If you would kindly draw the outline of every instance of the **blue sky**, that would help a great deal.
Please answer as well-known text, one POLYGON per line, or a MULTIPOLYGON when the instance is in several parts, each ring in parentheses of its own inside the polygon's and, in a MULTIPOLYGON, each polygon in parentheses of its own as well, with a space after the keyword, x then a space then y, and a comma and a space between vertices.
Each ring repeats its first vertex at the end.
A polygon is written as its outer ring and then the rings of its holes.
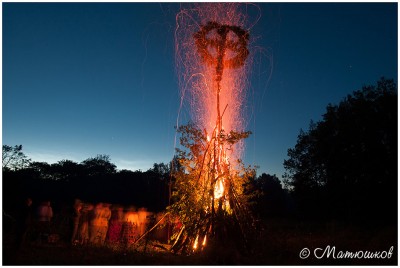
MULTIPOLYGON (((79 162, 99 154, 108 154, 119 169, 146 170, 157 162, 168 162, 174 154, 175 127, 179 106, 179 92, 174 60, 174 40, 175 16, 180 4, 162 3, 62 3, 2 3, 3 41, 2 130, 3 145, 23 144, 23 150, 32 160, 53 163, 63 159, 79 162)), ((259 3, 262 16, 257 25, 252 29, 251 36, 256 38, 256 45, 266 49, 267 53, 261 60, 262 65, 272 69, 271 73, 262 73, 254 65, 251 80, 250 96, 251 112, 248 116, 248 129, 254 133, 246 142, 244 163, 260 166, 258 173, 283 174, 283 161, 287 156, 287 150, 295 145, 299 130, 308 128, 310 120, 319 121, 328 103, 336 104, 349 93, 367 84, 373 84, 382 76, 397 80, 398 66, 397 3, 335 3, 329 4, 307 3, 259 3)))

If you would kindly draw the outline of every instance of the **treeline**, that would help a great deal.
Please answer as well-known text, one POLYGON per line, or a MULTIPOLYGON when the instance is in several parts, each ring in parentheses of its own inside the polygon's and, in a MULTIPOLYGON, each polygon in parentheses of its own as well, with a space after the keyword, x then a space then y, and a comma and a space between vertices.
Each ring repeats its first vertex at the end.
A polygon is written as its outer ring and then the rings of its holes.
MULTIPOLYGON (((13 169, 3 166, 3 209, 12 210, 26 197, 31 197, 34 201, 51 200, 53 205, 57 208, 66 205, 72 205, 74 199, 78 198, 87 202, 106 202, 124 205, 133 205, 139 207, 146 207, 153 211, 160 211, 168 205, 169 199, 169 165, 163 164, 154 164, 153 168, 144 172, 138 171, 122 170, 118 171, 107 155, 100 155, 87 159, 80 163, 69 160, 62 160, 51 165, 45 162, 29 162, 22 167, 13 169)), ((9 155, 21 153, 22 146, 9 147, 9 155), (19 152, 12 152, 14 150, 19 152)), ((7 148, 3 148, 3 159, 7 148)), ((18 158, 24 157, 23 152, 18 158)))
MULTIPOLYGON (((24 155, 22 145, 13 146, 3 145, 3 209, 8 213, 12 214, 25 198, 31 197, 37 204, 42 201, 50 200, 56 212, 66 206, 70 207, 76 198, 92 203, 105 202, 127 206, 145 207, 154 212, 163 211, 170 203, 170 191, 174 189, 173 184, 175 180, 171 175, 171 167, 179 168, 179 164, 175 159, 168 163, 156 163, 147 171, 116 170, 116 165, 112 163, 110 157, 106 155, 98 155, 78 163, 70 160, 62 160, 53 164, 42 162, 33 162, 24 155)), ((252 196, 252 207, 256 216, 261 218, 286 215, 289 197, 287 191, 283 190, 280 180, 274 175, 262 174, 260 177, 252 177, 245 189, 249 189, 247 194, 252 196)))
POLYGON ((364 86, 346 97, 337 105, 329 104, 321 121, 310 124, 308 131, 300 131, 296 146, 288 150, 288 158, 283 162, 286 171, 284 182, 296 205, 296 213, 303 218, 325 220, 340 220, 348 222, 356 222, 364 225, 373 224, 396 224, 397 219, 398 181, 397 165, 398 161, 398 124, 398 106, 397 87, 393 80, 381 78, 376 85, 364 86))
MULTIPOLYGON (((308 131, 301 130, 294 148, 288 149, 288 159, 284 160, 285 173, 283 183, 274 175, 264 174, 250 179, 245 188, 250 198, 252 211, 258 218, 287 217, 299 219, 325 221, 336 220, 350 222, 393 224, 397 219, 397 187, 398 183, 397 164, 397 104, 397 87, 393 80, 381 78, 376 85, 366 86, 343 99, 338 105, 329 104, 322 120, 311 124, 308 131)), ((99 155, 78 163, 68 160, 63 160, 53 164, 29 161, 22 151, 22 146, 13 146, 3 145, 3 210, 11 209, 23 198, 29 196, 36 200, 51 200, 55 206, 64 203, 72 204, 74 197, 90 202, 106 202, 145 207, 153 211, 164 210, 169 203, 170 190, 174 180, 171 176, 171 164, 154 164, 153 168, 146 171, 117 170, 107 155, 99 155)))

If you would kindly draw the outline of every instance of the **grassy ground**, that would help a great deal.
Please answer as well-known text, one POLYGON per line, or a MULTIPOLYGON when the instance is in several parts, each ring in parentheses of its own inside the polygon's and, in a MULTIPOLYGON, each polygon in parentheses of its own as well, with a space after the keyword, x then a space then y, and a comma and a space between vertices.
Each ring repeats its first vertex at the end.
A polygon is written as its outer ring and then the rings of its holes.
POLYGON ((296 223, 286 220, 273 220, 263 223, 264 227, 253 244, 252 252, 248 254, 242 254, 232 245, 228 244, 206 248, 202 253, 186 256, 173 254, 154 246, 150 243, 137 249, 118 249, 107 247, 88 247, 72 246, 61 242, 54 244, 43 243, 41 244, 31 243, 19 250, 14 249, 12 234, 3 233, 3 265, 343 265, 397 265, 398 261, 397 232, 397 226, 369 228, 361 228, 335 223, 326 224, 296 223), (328 246, 335 247, 337 251, 349 251, 356 252, 361 250, 376 251, 388 251, 393 246, 393 254, 390 259, 334 259, 333 257, 318 259, 312 254, 315 248, 324 248, 328 246), (307 259, 301 259, 299 255, 301 250, 306 247, 312 251, 307 259))
MULTIPOLYGON (((398 262, 397 226, 358 226, 350 225, 336 222, 327 224, 305 223, 295 223, 285 220, 275 220, 267 222, 258 242, 258 246, 263 248, 256 251, 254 258, 256 260, 253 264, 290 265, 384 265, 390 264, 394 265, 398 262), (319 259, 314 256, 314 250, 317 248, 325 249, 327 246, 334 247, 336 252, 343 251, 355 252, 362 251, 389 251, 390 247, 393 246, 393 256, 389 259, 363 259, 365 258, 342 259, 338 258, 334 259, 332 255, 328 258, 326 257, 319 259), (300 252, 307 247, 310 251, 310 257, 303 259, 300 258, 300 252)), ((323 251, 317 251, 319 257, 323 251)))

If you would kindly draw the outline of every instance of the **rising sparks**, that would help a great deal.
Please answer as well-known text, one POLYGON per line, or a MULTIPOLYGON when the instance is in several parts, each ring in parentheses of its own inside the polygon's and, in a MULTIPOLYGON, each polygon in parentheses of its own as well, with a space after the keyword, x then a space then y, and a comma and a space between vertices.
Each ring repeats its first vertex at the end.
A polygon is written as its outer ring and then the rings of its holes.
MULTIPOLYGON (((217 212, 232 213, 231 207, 237 205, 237 197, 242 194, 242 182, 235 181, 240 177, 239 161, 243 151, 243 143, 242 139, 247 137, 249 133, 243 132, 245 117, 244 107, 248 85, 248 74, 252 60, 249 50, 249 23, 241 5, 237 3, 204 3, 194 4, 192 8, 182 10, 176 17, 177 28, 175 34, 177 71, 181 90, 181 109, 187 109, 192 122, 203 134, 198 148, 191 147, 193 157, 191 163, 187 162, 183 163, 186 169, 187 174, 193 174, 193 181, 188 183, 192 191, 184 196, 190 195, 199 204, 203 204, 201 211, 205 211, 209 216, 198 216, 199 222, 204 222, 202 229, 193 234, 193 251, 199 247, 199 231, 203 240, 202 245, 205 246, 207 231, 213 233, 213 226, 217 212)), ((189 149, 191 143, 185 143, 189 149)))
MULTIPOLYGON (((175 34, 177 71, 183 102, 181 108, 190 113, 189 118, 201 129, 205 129, 208 135, 213 135, 218 117, 222 117, 222 126, 227 134, 232 130, 243 130, 245 125, 244 115, 246 111, 244 106, 248 84, 247 76, 252 60, 247 47, 249 23, 243 11, 244 7, 237 3, 204 3, 195 4, 190 8, 184 9, 176 15, 177 26, 175 34), (224 52, 218 45, 222 39, 226 39, 224 52), (219 105, 220 109, 216 110, 218 89, 220 89, 219 96, 219 105), (218 53, 225 53, 222 61, 218 62, 218 53)), ((243 151, 243 143, 239 142, 234 149, 227 153, 232 160, 239 159, 243 151)))

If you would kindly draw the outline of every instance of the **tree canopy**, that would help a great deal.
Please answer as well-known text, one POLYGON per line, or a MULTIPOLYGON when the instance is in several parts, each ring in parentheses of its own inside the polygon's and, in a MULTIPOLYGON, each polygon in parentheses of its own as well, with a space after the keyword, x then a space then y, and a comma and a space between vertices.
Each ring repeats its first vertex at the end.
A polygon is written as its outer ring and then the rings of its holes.
POLYGON ((288 150, 288 157, 285 161, 284 188, 276 176, 265 174, 257 177, 253 168, 244 166, 242 162, 220 161, 220 174, 215 171, 215 156, 211 146, 217 141, 227 149, 248 136, 250 132, 222 132, 210 139, 204 132, 190 125, 180 127, 182 151, 178 149, 170 164, 156 163, 148 171, 117 170, 108 155, 98 155, 78 163, 71 160, 61 160, 54 164, 30 161, 22 151, 22 145, 3 145, 3 192, 4 208, 8 209, 24 197, 31 196, 34 200, 47 199, 68 203, 77 198, 91 202, 106 202, 144 206, 154 211, 162 211, 168 206, 171 214, 179 215, 193 241, 200 229, 205 234, 210 222, 210 216, 216 222, 221 214, 224 221, 232 219, 239 225, 248 216, 231 213, 244 211, 240 206, 251 208, 254 215, 264 218, 287 216, 288 208, 298 216, 323 220, 338 219, 360 221, 379 221, 386 223, 395 221, 397 207, 397 87, 393 80, 381 78, 376 85, 365 86, 347 96, 338 105, 328 104, 321 121, 311 122, 308 130, 299 132, 296 145, 288 150), (224 197, 215 198, 220 178, 224 178, 224 197), (204 216, 205 212, 215 211, 204 216))
POLYGON ((302 213, 323 215, 327 217, 337 217, 357 219, 378 218, 383 220, 396 215, 397 181, 397 88, 394 81, 382 78, 376 85, 365 86, 349 95, 337 105, 329 104, 322 120, 316 123, 311 122, 308 132, 301 130, 294 148, 288 149, 288 159, 284 160, 285 174, 285 186, 290 189, 296 198, 302 213))
POLYGON ((22 145, 8 146, 10 145, 3 145, 2 148, 2 164, 3 170, 6 169, 16 170, 19 169, 26 167, 29 163, 31 161, 27 157, 22 151, 22 145))
MULTIPOLYGON (((118 171, 108 155, 98 155, 78 163, 71 160, 61 160, 56 163, 51 164, 44 162, 31 162, 23 167, 16 169, 3 167, 3 186, 4 206, 5 210, 12 210, 14 206, 27 197, 31 197, 36 202, 43 200, 52 200, 56 207, 62 204, 72 204, 74 197, 89 202, 103 202, 118 203, 124 205, 133 205, 139 207, 146 207, 153 211, 161 211, 167 207, 169 200, 169 164, 157 163, 152 168, 145 172, 124 170, 118 171)), ((8 151, 11 146, 3 146, 3 155, 8 151)), ((16 146, 17 151, 23 155, 21 146, 16 146)))

